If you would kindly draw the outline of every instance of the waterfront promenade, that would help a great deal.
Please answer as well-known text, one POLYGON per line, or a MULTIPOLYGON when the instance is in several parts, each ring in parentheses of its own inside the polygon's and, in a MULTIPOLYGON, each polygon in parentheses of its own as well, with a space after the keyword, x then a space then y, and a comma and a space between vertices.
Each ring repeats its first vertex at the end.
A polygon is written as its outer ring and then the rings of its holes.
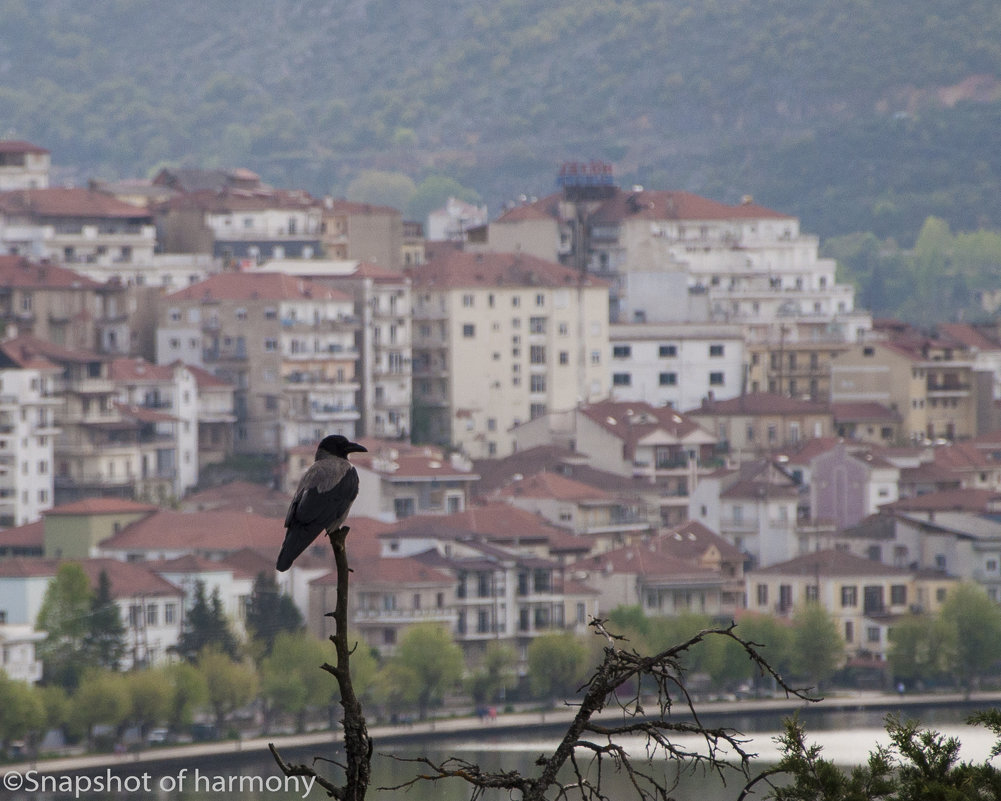
MULTIPOLYGON (((60 757, 0 766, 0 773, 36 771, 41 774, 65 774, 170 763, 193 764, 202 760, 223 758, 228 755, 261 753, 262 758, 271 759, 267 751, 271 742, 284 754, 295 754, 291 761, 302 759, 299 754, 312 748, 321 750, 339 741, 339 732, 323 731, 297 735, 281 735, 156 747, 126 754, 97 754, 60 757)), ((727 725, 727 719, 785 716, 807 709, 826 712, 849 711, 900 712, 905 718, 912 709, 912 716, 921 719, 920 711, 935 709, 964 709, 970 712, 1001 705, 1001 692, 974 693, 968 699, 959 693, 911 694, 902 695, 865 692, 833 694, 816 704, 786 698, 699 702, 697 708, 700 718, 711 725, 727 725)), ((543 712, 529 711, 502 714, 493 720, 482 720, 475 716, 458 716, 404 724, 370 726, 370 733, 377 749, 382 745, 413 743, 461 738, 478 739, 529 733, 556 736, 572 717, 574 708, 564 707, 543 712)), ((613 709, 602 714, 599 720, 621 719, 621 712, 613 709)), ((684 717, 680 707, 674 707, 677 715, 684 717)))

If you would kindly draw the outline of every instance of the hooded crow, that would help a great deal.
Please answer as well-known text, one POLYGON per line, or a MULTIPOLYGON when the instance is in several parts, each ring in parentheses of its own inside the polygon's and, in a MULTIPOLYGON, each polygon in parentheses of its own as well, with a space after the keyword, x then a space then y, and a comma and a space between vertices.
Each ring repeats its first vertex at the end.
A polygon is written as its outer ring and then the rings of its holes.
POLYGON ((342 526, 358 493, 359 483, 358 474, 346 457, 353 452, 367 452, 366 448, 339 434, 326 437, 319 443, 313 464, 308 468, 300 481, 290 505, 285 519, 286 535, 277 562, 277 571, 287 571, 297 557, 324 531, 333 531, 342 526))

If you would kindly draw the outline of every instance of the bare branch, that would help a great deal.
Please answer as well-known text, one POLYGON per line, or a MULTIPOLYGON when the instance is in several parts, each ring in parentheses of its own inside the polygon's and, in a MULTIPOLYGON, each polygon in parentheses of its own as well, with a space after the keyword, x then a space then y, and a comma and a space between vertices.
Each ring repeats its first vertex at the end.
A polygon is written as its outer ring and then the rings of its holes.
POLYGON ((350 671, 350 657, 354 649, 348 638, 348 590, 350 569, 348 565, 345 544, 349 528, 345 526, 327 532, 334 555, 337 575, 336 599, 334 613, 326 613, 334 619, 336 632, 329 638, 334 645, 336 657, 335 665, 323 664, 322 669, 333 675, 338 684, 343 715, 342 722, 345 756, 343 787, 319 775, 312 767, 305 765, 293 765, 282 759, 273 745, 269 746, 278 766, 286 776, 303 776, 313 778, 327 791, 328 795, 341 801, 363 801, 370 781, 372 746, 362 708, 353 688, 350 671))

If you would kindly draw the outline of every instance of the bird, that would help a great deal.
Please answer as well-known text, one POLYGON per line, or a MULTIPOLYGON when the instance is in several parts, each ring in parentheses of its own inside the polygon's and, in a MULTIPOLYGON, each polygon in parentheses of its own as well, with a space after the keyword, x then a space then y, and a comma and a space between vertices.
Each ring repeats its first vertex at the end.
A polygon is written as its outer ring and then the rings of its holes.
POLYGON ((342 526, 358 493, 359 479, 357 472, 346 457, 352 452, 368 452, 365 447, 339 434, 326 436, 318 445, 313 463, 301 478, 288 509, 285 520, 286 533, 276 566, 278 571, 287 571, 298 556, 324 531, 333 531, 342 526))

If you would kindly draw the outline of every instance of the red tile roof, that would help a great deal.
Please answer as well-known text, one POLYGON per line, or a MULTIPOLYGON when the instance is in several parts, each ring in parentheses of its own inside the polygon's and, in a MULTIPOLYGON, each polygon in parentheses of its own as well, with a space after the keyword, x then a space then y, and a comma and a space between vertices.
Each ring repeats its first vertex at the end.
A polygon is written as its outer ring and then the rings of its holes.
POLYGON ((50 188, 22 189, 0 192, 0 212, 9 214, 28 215, 37 217, 104 218, 127 219, 152 223, 152 217, 147 210, 118 200, 106 194, 83 188, 54 187, 50 188))
POLYGON ((1001 343, 991 339, 975 326, 967 323, 943 323, 938 326, 939 335, 946 340, 951 340, 966 348, 975 349, 981 351, 994 351, 1001 350, 1001 343))
POLYGON ((845 551, 825 550, 801 555, 785 562, 751 571, 751 575, 772 575, 821 576, 825 577, 844 576, 900 576, 909 575, 911 571, 860 557, 845 551))
POLYGON ((743 562, 746 557, 743 552, 721 536, 697 521, 689 521, 664 533, 662 545, 667 551, 680 558, 695 561, 700 560, 709 548, 714 546, 724 560, 737 561, 743 562))
POLYGON ((72 270, 52 263, 32 261, 22 256, 12 255, 0 255, 0 285, 10 288, 95 290, 101 287, 100 283, 72 270))
POLYGON ((322 300, 351 302, 351 297, 345 293, 312 281, 280 273, 236 273, 229 272, 216 274, 169 295, 167 299, 171 301, 176 300, 322 300))
POLYGON ((899 413, 881 404, 873 402, 839 402, 830 404, 830 409, 836 422, 901 422, 901 417, 899 413))
POLYGON ((550 499, 583 503, 591 501, 613 502, 616 497, 597 488, 551 472, 541 472, 506 485, 498 494, 501 497, 520 497, 550 499))
POLYGON ((599 572, 640 575, 648 579, 658 579, 673 578, 677 580, 684 578, 711 581, 721 579, 721 573, 711 568, 703 567, 688 559, 675 555, 668 544, 666 535, 662 535, 611 550, 592 557, 587 557, 575 563, 574 567, 599 572))
POLYGON ((691 415, 763 415, 786 414, 829 414, 831 410, 827 404, 793 398, 781 395, 766 393, 750 393, 726 400, 714 400, 704 399, 700 407, 687 411, 691 415))
POLYGON ((51 577, 56 575, 61 564, 71 562, 79 564, 88 577, 92 588, 97 587, 101 572, 105 572, 109 580, 112 598, 128 598, 138 596, 183 596, 182 590, 158 575, 144 565, 106 558, 75 560, 63 560, 47 558, 14 558, 0 560, 0 577, 51 577))
POLYGON ((711 440, 716 439, 690 418, 668 407, 655 407, 643 402, 617 402, 611 400, 579 406, 578 412, 623 441, 626 457, 632 458, 640 441, 656 431, 662 431, 681 441, 694 434, 700 433, 711 440))
POLYGON ((158 506, 117 498, 102 498, 94 497, 60 505, 47 510, 43 515, 48 516, 70 515, 77 516, 113 514, 152 513, 158 511, 158 506))
POLYGON ((232 383, 216 376, 203 368, 192 365, 185 365, 192 373, 195 377, 196 385, 199 389, 208 389, 212 387, 234 387, 232 383))
POLYGON ((608 283, 559 264, 525 254, 446 252, 440 257, 410 270, 414 286, 431 289, 474 288, 481 287, 556 288, 584 286, 606 287, 608 283))
POLYGON ((15 548, 44 548, 44 522, 40 520, 0 531, 0 549, 15 548))
POLYGON ((181 550, 194 553, 234 551, 247 547, 279 549, 284 536, 283 521, 243 512, 214 511, 185 513, 169 510, 161 510, 123 528, 116 534, 100 543, 102 549, 120 551, 162 551, 181 550))
MULTIPOLYGON (((381 585, 398 588, 410 585, 438 585, 446 587, 454 586, 455 580, 447 572, 425 564, 417 559, 404 557, 395 558, 379 557, 371 559, 358 560, 354 563, 352 581, 355 587, 362 585, 381 585)), ((337 573, 332 571, 310 582, 311 585, 337 586, 337 573)))
POLYGON ((4 342, 5 348, 14 348, 13 353, 19 354, 20 359, 27 361, 47 361, 61 364, 68 363, 89 363, 97 361, 107 361, 108 357, 89 351, 69 349, 30 335, 20 335, 4 342))
POLYGON ((260 484, 237 480, 189 494, 181 503, 181 508, 185 511, 240 511, 251 512, 268 517, 274 517, 284 519, 290 499, 287 494, 260 484))
POLYGON ((330 198, 323 201, 324 212, 333 215, 389 215, 400 216, 400 211, 392 207, 352 201, 344 199, 336 199, 330 198))
POLYGON ((628 219, 669 220, 698 220, 777 219, 795 219, 791 216, 751 203, 728 205, 684 191, 659 190, 626 191, 618 190, 612 197, 604 202, 588 219, 589 224, 616 223, 628 219))
POLYGON ((983 512, 1001 499, 1001 493, 984 489, 950 489, 903 499, 881 506, 881 510, 902 511, 960 511, 983 512))
POLYGON ((0 153, 22 153, 47 154, 51 151, 23 140, 0 140, 0 153))
POLYGON ((109 376, 112 380, 119 381, 145 380, 168 381, 173 381, 174 370, 172 366, 160 365, 155 365, 140 357, 120 357, 112 360, 109 366, 109 376))

